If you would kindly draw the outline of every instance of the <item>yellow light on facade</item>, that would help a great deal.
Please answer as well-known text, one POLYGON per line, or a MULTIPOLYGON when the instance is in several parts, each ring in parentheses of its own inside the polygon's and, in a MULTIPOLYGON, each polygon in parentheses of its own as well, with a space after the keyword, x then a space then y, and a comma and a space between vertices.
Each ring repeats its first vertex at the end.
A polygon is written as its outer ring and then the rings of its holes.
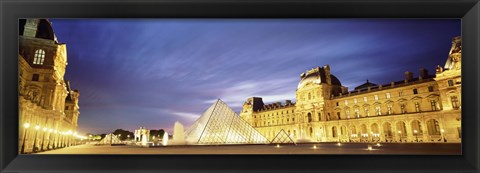
POLYGON ((336 144, 339 146, 343 145, 339 142, 336 144))
POLYGON ((278 144, 277 143, 276 148, 280 148, 280 144, 278 144))
POLYGON ((380 147, 382 145, 379 143, 377 143, 376 146, 380 147))
POLYGON ((441 133, 444 133, 446 131, 443 129, 441 129, 441 133))
POLYGON ((414 133, 417 133, 419 131, 415 130, 414 129, 414 133))
POLYGON ((25 122, 24 127, 28 129, 30 127, 30 123, 26 123, 25 122))
POLYGON ((372 150, 372 146, 370 145, 369 144, 367 150, 372 150))
POLYGON ((54 129, 49 129, 50 134, 53 130, 54 129))
POLYGON ((54 133, 57 134, 59 132, 56 130, 54 130, 54 133))
POLYGON ((37 124, 35 127, 35 130, 39 130, 40 128, 39 124, 38 126, 37 124))
POLYGON ((317 146, 315 145, 314 144, 313 149, 317 149, 317 146))
POLYGON ((48 130, 48 128, 44 127, 43 130, 44 132, 48 130))

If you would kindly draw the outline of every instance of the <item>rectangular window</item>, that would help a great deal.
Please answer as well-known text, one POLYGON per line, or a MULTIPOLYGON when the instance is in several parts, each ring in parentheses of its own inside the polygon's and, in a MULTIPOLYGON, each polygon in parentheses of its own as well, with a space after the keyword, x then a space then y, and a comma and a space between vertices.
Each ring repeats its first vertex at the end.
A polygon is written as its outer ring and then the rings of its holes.
POLYGON ((358 119, 359 117, 359 111, 356 107, 355 111, 355 115, 358 119))
POLYGON ((448 86, 453 86, 454 85, 453 80, 448 80, 448 86))
POLYGON ((337 112, 337 118, 340 119, 341 119, 340 112, 337 112))
POLYGON ((388 105, 387 108, 387 114, 390 115, 393 113, 392 110, 392 105, 388 105))
POLYGON ((376 106, 376 113, 377 115, 381 115, 381 111, 380 106, 376 106))
POLYGON ((433 92, 434 90, 433 86, 429 86, 428 89, 429 92, 433 92))
POLYGON ((369 115, 370 117, 369 110, 368 108, 364 108, 365 114, 368 118, 369 115))
POLYGON ((345 111, 347 118, 348 120, 350 118, 350 114, 349 110, 347 110, 345 111))
POLYGON ((458 100, 457 96, 451 96, 451 98, 452 108, 457 109, 459 108, 458 100))
POLYGON ((367 102, 368 101, 366 96, 365 98, 364 96, 364 102, 367 102))
POLYGON ((415 102, 415 108, 416 112, 420 112, 420 106, 419 102, 415 102))
POLYGON ((348 105, 348 100, 345 100, 345 105, 348 105))
POLYGON ((413 89, 413 94, 418 94, 418 90, 417 89, 413 89))
POLYGON ((399 93, 399 97, 402 97, 403 96, 403 92, 401 90, 399 93))
POLYGON ((458 134, 459 138, 463 138, 462 137, 461 127, 457 127, 458 134))
POLYGON ((378 101, 378 95, 374 95, 375 102, 376 101, 378 101))
POLYGON ((354 98, 354 103, 357 104, 357 100, 358 99, 354 98))
POLYGON ((33 74, 32 77, 32 81, 39 81, 39 76, 41 75, 37 74, 33 74))
POLYGON ((436 111, 437 109, 437 102, 435 100, 431 100, 431 105, 432 111, 436 111))
POLYGON ((390 93, 386 93, 386 98, 389 99, 391 98, 390 93))
POLYGON ((402 113, 407 113, 406 107, 404 103, 401 103, 400 106, 402 113))
POLYGON ((336 106, 339 106, 339 102, 336 102, 336 106))

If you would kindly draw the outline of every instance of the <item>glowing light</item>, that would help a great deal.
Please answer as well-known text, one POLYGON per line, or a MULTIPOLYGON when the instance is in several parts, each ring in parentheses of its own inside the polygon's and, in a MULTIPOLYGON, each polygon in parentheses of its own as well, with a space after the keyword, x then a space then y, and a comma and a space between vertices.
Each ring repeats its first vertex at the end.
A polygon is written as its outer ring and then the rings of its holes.
POLYGON ((343 145, 339 142, 336 144, 339 146, 343 145))
POLYGON ((168 138, 168 134, 169 133, 165 132, 163 137, 162 144, 163 146, 167 146, 169 137, 168 138))
POLYGON ((278 144, 277 143, 276 148, 280 148, 280 144, 278 144))
POLYGON ((444 133, 446 131, 443 129, 441 129, 441 133, 444 133))
POLYGON ((53 130, 54 129, 49 129, 50 134, 53 130))
POLYGON ((372 146, 370 145, 369 144, 367 150, 372 150, 372 146))
POLYGON ((43 130, 43 131, 47 131, 48 128, 44 127, 43 130))
POLYGON ((39 124, 38 126, 37 124, 35 127, 36 130, 39 130, 40 128, 39 124))
POLYGON ((377 143, 376 146, 380 147, 382 145, 379 143, 377 143))
POLYGON ((26 123, 25 122, 24 127, 28 129, 30 127, 30 123, 26 123))
POLYGON ((317 149, 317 146, 315 145, 314 144, 313 149, 317 149))

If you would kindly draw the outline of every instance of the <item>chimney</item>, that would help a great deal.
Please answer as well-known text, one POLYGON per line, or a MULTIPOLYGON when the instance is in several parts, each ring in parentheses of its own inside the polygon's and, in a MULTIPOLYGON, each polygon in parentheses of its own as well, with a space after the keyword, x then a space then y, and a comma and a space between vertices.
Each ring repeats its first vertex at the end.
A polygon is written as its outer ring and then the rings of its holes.
POLYGON ((423 68, 420 68, 419 71, 419 79, 424 79, 428 77, 428 70, 423 68))
POLYGON ((405 73, 405 83, 406 83, 413 80, 413 73, 408 71, 406 72, 405 73))

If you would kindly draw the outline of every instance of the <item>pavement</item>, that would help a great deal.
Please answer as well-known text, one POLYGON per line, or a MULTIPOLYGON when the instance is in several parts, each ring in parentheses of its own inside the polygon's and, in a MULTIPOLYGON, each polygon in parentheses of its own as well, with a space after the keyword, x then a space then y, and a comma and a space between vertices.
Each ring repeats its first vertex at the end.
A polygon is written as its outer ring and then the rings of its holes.
POLYGON ((376 146, 376 143, 343 143, 339 145, 336 143, 310 143, 308 144, 281 144, 278 146, 274 144, 264 145, 208 145, 169 146, 151 147, 147 148, 143 147, 124 145, 119 146, 101 145, 86 144, 37 153, 35 154, 343 154, 347 155, 367 154, 410 155, 461 155, 461 143, 380 143, 380 146, 376 146), (370 144, 372 146, 372 150, 367 149, 370 144))

